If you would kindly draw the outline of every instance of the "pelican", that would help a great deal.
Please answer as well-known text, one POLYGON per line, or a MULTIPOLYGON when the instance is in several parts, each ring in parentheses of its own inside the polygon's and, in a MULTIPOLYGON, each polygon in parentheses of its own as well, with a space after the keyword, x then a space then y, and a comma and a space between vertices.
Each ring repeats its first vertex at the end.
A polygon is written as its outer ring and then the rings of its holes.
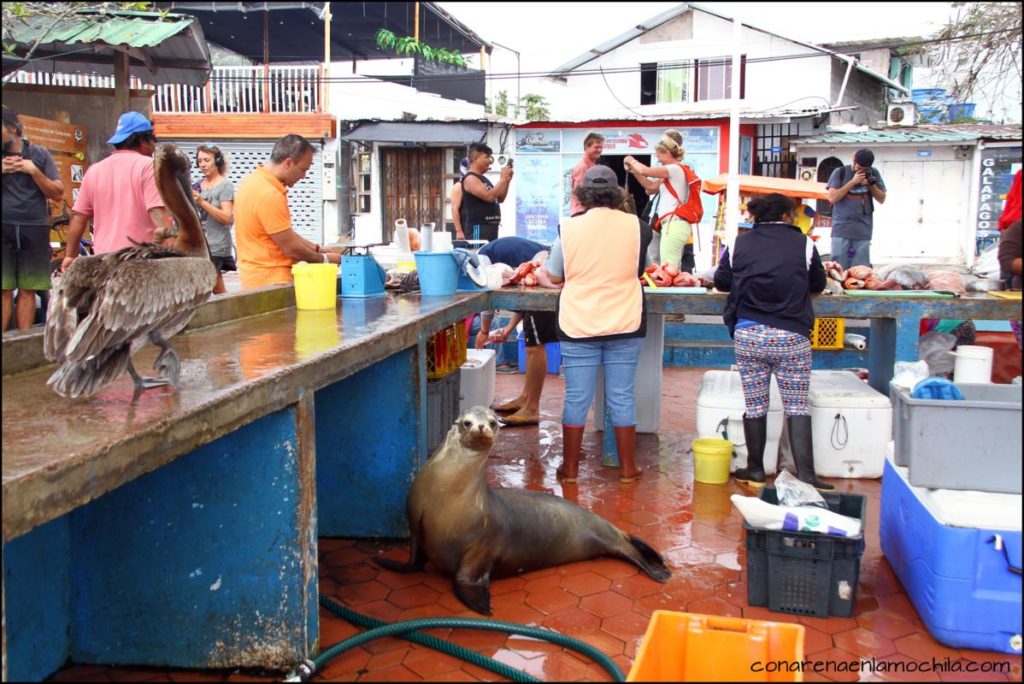
POLYGON ((91 395, 128 370, 135 386, 135 400, 146 389, 167 385, 177 388, 180 364, 168 340, 183 329, 198 308, 210 297, 216 280, 216 270, 212 262, 202 227, 182 178, 188 179, 189 161, 174 145, 164 144, 155 153, 154 164, 157 187, 166 207, 179 223, 179 234, 173 250, 148 243, 125 248, 116 252, 76 258, 61 277, 56 278, 50 300, 44 338, 45 357, 61 364, 47 382, 61 396, 72 398, 91 395), (161 377, 141 377, 132 364, 131 354, 144 346, 149 341, 162 351, 153 365, 161 377))

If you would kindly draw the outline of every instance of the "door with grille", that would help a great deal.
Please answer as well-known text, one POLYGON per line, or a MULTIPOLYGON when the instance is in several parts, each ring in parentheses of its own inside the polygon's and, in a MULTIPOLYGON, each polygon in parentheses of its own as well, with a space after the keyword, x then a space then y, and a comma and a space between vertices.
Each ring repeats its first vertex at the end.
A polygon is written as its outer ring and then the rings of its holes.
MULTIPOLYGON (((314 155, 313 162, 305 178, 294 185, 288 192, 288 201, 294 230, 302 237, 321 245, 324 241, 323 216, 322 181, 323 155, 319 145, 314 143, 314 155)), ((200 179, 201 175, 195 163, 195 153, 198 146, 204 144, 217 146, 224 154, 228 163, 227 177, 236 189, 243 178, 256 169, 258 165, 268 163, 275 141, 209 142, 190 140, 175 140, 175 144, 188 156, 192 163, 191 175, 193 183, 200 179)))
POLYGON ((395 221, 403 217, 409 226, 418 228, 429 221, 440 227, 445 225, 445 150, 441 148, 382 148, 382 192, 384 212, 383 236, 386 242, 392 239, 395 221))

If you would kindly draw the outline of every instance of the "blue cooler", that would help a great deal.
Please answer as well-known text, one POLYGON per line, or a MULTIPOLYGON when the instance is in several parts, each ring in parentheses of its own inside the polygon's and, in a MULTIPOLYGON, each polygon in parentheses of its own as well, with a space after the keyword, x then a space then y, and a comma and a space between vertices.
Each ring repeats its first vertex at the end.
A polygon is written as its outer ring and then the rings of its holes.
POLYGON ((909 484, 906 468, 897 467, 891 458, 885 461, 882 483, 880 522, 880 543, 884 554, 932 636, 947 646, 1021 654, 1022 600, 1021 494, 918 488, 909 484))

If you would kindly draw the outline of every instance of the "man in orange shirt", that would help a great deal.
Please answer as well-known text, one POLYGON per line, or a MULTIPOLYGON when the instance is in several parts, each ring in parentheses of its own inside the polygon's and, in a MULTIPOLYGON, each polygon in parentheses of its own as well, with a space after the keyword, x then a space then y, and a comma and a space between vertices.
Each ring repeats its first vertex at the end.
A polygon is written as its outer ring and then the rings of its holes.
POLYGON ((304 239, 293 230, 287 199, 287 190, 305 177, 312 163, 314 150, 312 144, 301 135, 289 134, 277 141, 272 151, 270 161, 256 169, 241 181, 235 195, 235 226, 239 276, 243 288, 254 288, 293 281, 291 267, 296 262, 340 264, 340 254, 304 239))

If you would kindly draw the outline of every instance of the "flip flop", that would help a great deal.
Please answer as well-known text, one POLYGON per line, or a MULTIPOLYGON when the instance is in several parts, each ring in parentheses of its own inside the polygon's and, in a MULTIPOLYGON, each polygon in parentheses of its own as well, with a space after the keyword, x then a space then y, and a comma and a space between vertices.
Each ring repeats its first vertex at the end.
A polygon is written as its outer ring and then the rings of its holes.
POLYGON ((522 418, 512 415, 498 419, 505 427, 515 427, 535 425, 539 425, 539 419, 522 418))
POLYGON ((519 405, 516 405, 513 401, 509 401, 499 405, 492 406, 490 409, 496 413, 514 413, 523 407, 519 405))

